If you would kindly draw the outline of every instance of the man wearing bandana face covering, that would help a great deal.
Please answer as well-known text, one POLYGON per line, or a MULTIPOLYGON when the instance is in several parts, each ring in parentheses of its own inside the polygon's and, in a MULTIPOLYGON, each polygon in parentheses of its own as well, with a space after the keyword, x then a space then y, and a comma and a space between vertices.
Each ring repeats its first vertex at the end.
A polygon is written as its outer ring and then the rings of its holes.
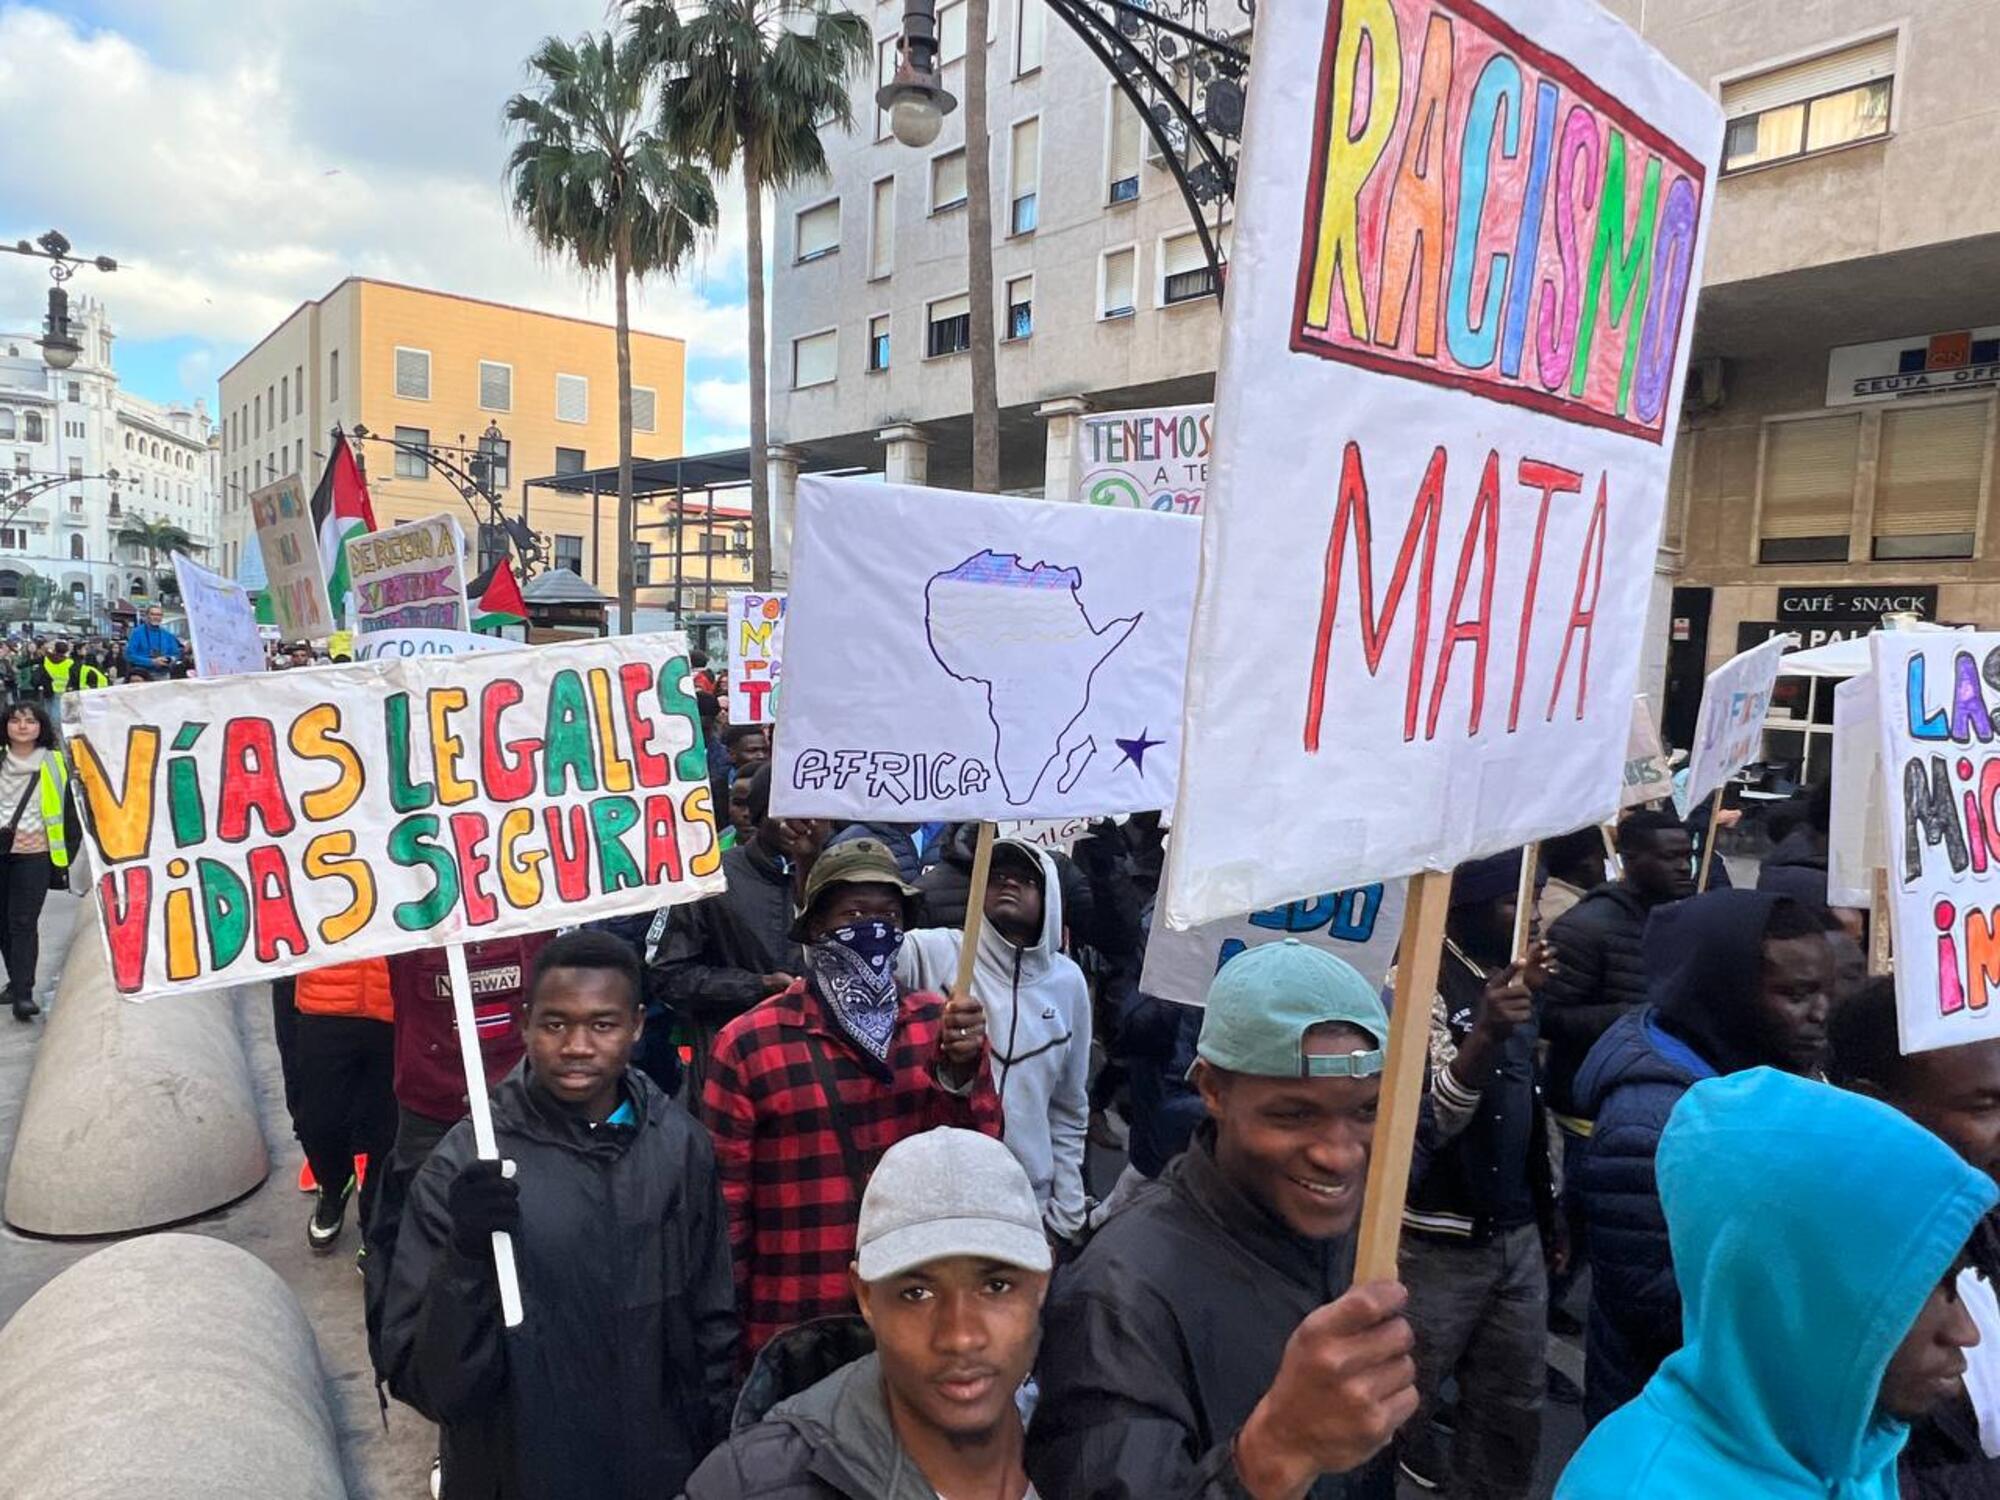
POLYGON ((898 1140, 942 1125, 1000 1135, 1001 1114, 988 1067, 984 1015, 979 1003, 899 988, 895 963, 916 891, 904 882, 887 847, 863 838, 824 851, 812 868, 794 937, 805 945, 805 976, 728 1024, 719 1034, 703 1098, 727 1205, 745 1363, 776 1333, 805 1320, 854 1310, 847 1269, 854 1256, 860 1196, 875 1162, 898 1140))

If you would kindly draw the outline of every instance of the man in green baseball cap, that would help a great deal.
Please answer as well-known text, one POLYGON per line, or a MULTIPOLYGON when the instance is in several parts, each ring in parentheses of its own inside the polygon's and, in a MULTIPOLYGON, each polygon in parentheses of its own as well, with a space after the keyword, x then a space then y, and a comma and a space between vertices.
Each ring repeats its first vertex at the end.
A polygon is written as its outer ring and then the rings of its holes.
POLYGON ((1028 1444, 1027 1469, 1041 1495, 1190 1497, 1242 1493, 1337 1500, 1385 1500, 1394 1491, 1385 1447, 1416 1406, 1404 1290, 1393 1281, 1352 1287, 1353 1231, 1359 1217, 1389 1026, 1375 988, 1342 959, 1293 939, 1252 948, 1225 962, 1210 987, 1192 1075, 1209 1115, 1186 1152, 1106 1223, 1050 1296, 1039 1373, 1042 1390, 1028 1444))

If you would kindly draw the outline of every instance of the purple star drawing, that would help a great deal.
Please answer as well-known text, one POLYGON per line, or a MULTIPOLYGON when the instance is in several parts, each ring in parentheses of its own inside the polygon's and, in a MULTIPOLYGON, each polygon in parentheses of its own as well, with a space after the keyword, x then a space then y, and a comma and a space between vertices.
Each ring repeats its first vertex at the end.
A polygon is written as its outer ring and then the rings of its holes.
POLYGON ((1162 740, 1149 738, 1149 729, 1143 729, 1138 738, 1117 738, 1115 742, 1124 755, 1118 765, 1129 763, 1143 776, 1143 760, 1147 751, 1162 744, 1162 740))

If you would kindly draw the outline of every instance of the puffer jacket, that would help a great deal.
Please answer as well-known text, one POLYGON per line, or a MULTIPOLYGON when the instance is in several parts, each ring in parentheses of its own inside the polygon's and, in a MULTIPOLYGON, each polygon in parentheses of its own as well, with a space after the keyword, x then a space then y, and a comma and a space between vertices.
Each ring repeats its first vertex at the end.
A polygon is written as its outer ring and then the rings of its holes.
POLYGON ((371 958, 305 972, 298 976, 295 992, 295 1007, 300 1014, 357 1017, 393 1024, 394 1010, 387 959, 371 958))
MULTIPOLYGON (((1088 1211, 1082 1173, 1089 1111, 1088 1088, 1092 1014, 1087 984, 1079 967, 1061 952, 1064 898, 1053 855, 1030 844, 1003 840, 1037 860, 1043 876, 1043 923, 1035 944, 1017 948, 990 923, 982 923, 972 989, 985 1008, 994 1082, 1003 1113, 1003 1139, 1027 1172, 1050 1228, 1065 1239, 1080 1231, 1088 1211)), ((937 928, 908 933, 897 958, 898 979, 908 988, 942 993, 954 983, 964 936, 959 929, 937 928)))
POLYGON ((1549 927, 1547 937, 1557 950, 1559 966, 1538 995, 1540 1035, 1550 1044, 1545 1083, 1550 1108, 1559 1116, 1589 1119, 1575 1099, 1575 1078, 1586 1056, 1611 1024, 1647 1000, 1643 939, 1651 910, 1638 894, 1620 881, 1596 887, 1549 927))

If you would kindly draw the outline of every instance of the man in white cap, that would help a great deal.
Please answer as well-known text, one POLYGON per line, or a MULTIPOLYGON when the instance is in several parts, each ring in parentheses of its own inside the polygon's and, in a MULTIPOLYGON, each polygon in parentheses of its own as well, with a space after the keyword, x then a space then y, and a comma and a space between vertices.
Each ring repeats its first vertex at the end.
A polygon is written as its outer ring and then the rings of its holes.
POLYGON ((940 1496, 1035 1500, 1023 1464, 1024 1435, 1015 1397, 1034 1360, 1052 1260, 1036 1196, 1021 1165, 1000 1141, 968 1130, 939 1128, 900 1140, 882 1156, 862 1199, 852 1277, 854 1293, 876 1348, 774 1408, 709 1456, 689 1481, 683 1500, 738 1500, 781 1495, 790 1500, 936 1500, 940 1496))

